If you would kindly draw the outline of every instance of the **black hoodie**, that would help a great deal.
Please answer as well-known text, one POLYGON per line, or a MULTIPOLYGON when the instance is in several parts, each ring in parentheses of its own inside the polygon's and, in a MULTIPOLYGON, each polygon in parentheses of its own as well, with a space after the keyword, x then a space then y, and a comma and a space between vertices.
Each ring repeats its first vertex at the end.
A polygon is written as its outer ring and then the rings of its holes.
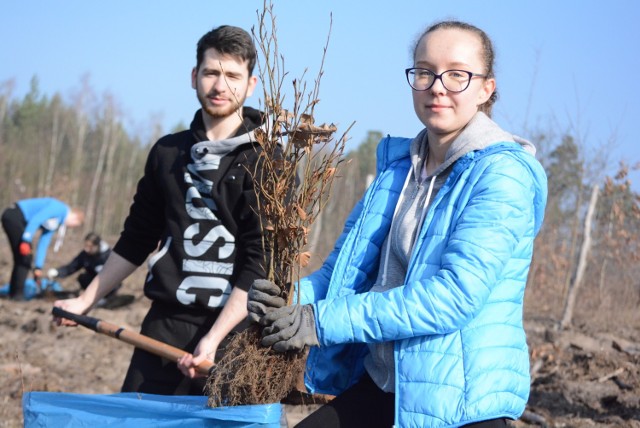
POLYGON ((234 137, 219 141, 208 141, 200 109, 196 113, 189 130, 162 137, 151 149, 121 236, 114 248, 115 252, 133 264, 141 265, 150 253, 158 247, 158 251, 149 261, 149 271, 144 290, 147 297, 170 308, 182 318, 201 317, 219 313, 234 286, 247 291, 254 280, 265 276, 261 229, 257 210, 252 174, 257 168, 260 146, 255 142, 253 131, 262 124, 262 113, 246 106, 243 110, 243 123, 234 137))

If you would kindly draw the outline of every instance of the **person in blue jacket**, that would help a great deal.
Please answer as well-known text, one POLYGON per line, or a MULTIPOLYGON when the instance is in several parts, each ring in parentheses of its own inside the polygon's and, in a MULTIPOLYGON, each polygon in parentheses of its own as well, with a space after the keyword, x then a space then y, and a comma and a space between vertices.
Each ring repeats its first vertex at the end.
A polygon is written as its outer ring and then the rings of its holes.
POLYGON ((297 427, 507 427, 507 419, 517 419, 523 413, 530 391, 529 356, 523 321, 523 299, 536 236, 542 225, 547 195, 547 179, 530 143, 505 131, 490 119, 491 108, 497 97, 492 43, 484 31, 467 23, 446 20, 429 27, 414 45, 413 66, 404 71, 413 96, 414 111, 425 127, 415 138, 383 138, 377 149, 377 176, 348 218, 339 240, 321 268, 299 282, 300 297, 297 304, 283 307, 274 285, 265 280, 254 282, 248 294, 249 317, 264 326, 262 344, 280 352, 299 351, 310 346, 304 381, 310 392, 337 395, 335 399, 307 417, 297 427))
POLYGON ((10 280, 9 293, 10 298, 14 300, 24 300, 24 284, 33 263, 33 275, 36 282, 40 281, 49 245, 55 231, 59 231, 58 236, 62 238, 67 227, 75 227, 82 224, 84 218, 83 211, 72 209, 64 203, 54 198, 47 197, 20 200, 3 212, 2 219, 2 225, 8 238, 13 255, 14 264, 10 280), (34 259, 34 241, 39 232, 37 243, 34 259))

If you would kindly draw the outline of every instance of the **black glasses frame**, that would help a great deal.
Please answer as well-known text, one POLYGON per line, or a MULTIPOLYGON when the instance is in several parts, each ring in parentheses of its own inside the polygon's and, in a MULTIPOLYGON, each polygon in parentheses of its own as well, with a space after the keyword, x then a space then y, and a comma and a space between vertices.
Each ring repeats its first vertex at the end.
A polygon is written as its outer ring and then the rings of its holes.
POLYGON ((430 89, 435 83, 439 79, 441 83, 446 90, 450 92, 457 93, 462 92, 468 88, 473 77, 480 77, 485 78, 488 76, 484 74, 475 73, 464 70, 454 69, 446 70, 439 74, 437 74, 431 70, 425 68, 415 67, 405 69, 405 73, 408 83, 413 90, 418 91, 425 91, 430 89), (463 89, 459 90, 453 90, 447 87, 442 78, 443 75, 447 73, 453 71, 460 72, 468 75, 469 77, 466 85, 463 89), (434 77, 432 83, 427 87, 423 89, 418 89, 413 86, 410 75, 416 70, 421 70, 426 71, 433 74, 434 77))

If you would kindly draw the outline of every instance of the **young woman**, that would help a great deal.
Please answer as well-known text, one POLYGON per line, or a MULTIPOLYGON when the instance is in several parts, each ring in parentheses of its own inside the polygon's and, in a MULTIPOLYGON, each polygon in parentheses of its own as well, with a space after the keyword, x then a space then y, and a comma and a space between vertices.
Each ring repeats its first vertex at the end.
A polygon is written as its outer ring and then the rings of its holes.
POLYGON ((249 292, 248 311, 264 325, 262 344, 279 351, 298 350, 311 345, 305 381, 310 391, 338 395, 335 399, 301 422, 297 427, 392 427, 455 427, 462 426, 505 427, 507 419, 516 419, 523 413, 529 394, 529 358, 522 318, 524 291, 533 250, 533 241, 542 224, 546 198, 546 175, 534 157, 534 146, 502 130, 489 116, 496 94, 493 45, 484 31, 465 23, 448 20, 429 27, 419 38, 414 49, 414 65, 405 72, 412 91, 415 112, 425 127, 414 139, 386 137, 378 146, 378 175, 348 219, 341 238, 321 269, 300 281, 301 297, 299 304, 275 309, 267 295, 273 292, 262 282, 249 292))

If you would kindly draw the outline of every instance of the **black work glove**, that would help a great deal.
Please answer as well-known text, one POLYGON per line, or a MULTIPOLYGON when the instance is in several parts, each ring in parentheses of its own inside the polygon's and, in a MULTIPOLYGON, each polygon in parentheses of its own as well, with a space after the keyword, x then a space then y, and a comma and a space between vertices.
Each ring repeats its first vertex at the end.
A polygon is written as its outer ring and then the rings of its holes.
POLYGON ((313 307, 310 305, 299 305, 297 304, 272 310, 260 319, 260 324, 265 326, 262 333, 263 337, 261 343, 264 347, 272 346, 272 349, 278 352, 295 351, 299 352, 303 350, 305 346, 319 346, 315 325, 315 319, 313 307))
POLYGON ((281 291, 279 287, 276 284, 269 280, 263 279, 259 279, 254 281, 249 290, 248 293, 247 309, 249 313, 248 316, 249 320, 257 323, 266 314, 272 310, 284 306, 286 302, 280 295, 281 291))

